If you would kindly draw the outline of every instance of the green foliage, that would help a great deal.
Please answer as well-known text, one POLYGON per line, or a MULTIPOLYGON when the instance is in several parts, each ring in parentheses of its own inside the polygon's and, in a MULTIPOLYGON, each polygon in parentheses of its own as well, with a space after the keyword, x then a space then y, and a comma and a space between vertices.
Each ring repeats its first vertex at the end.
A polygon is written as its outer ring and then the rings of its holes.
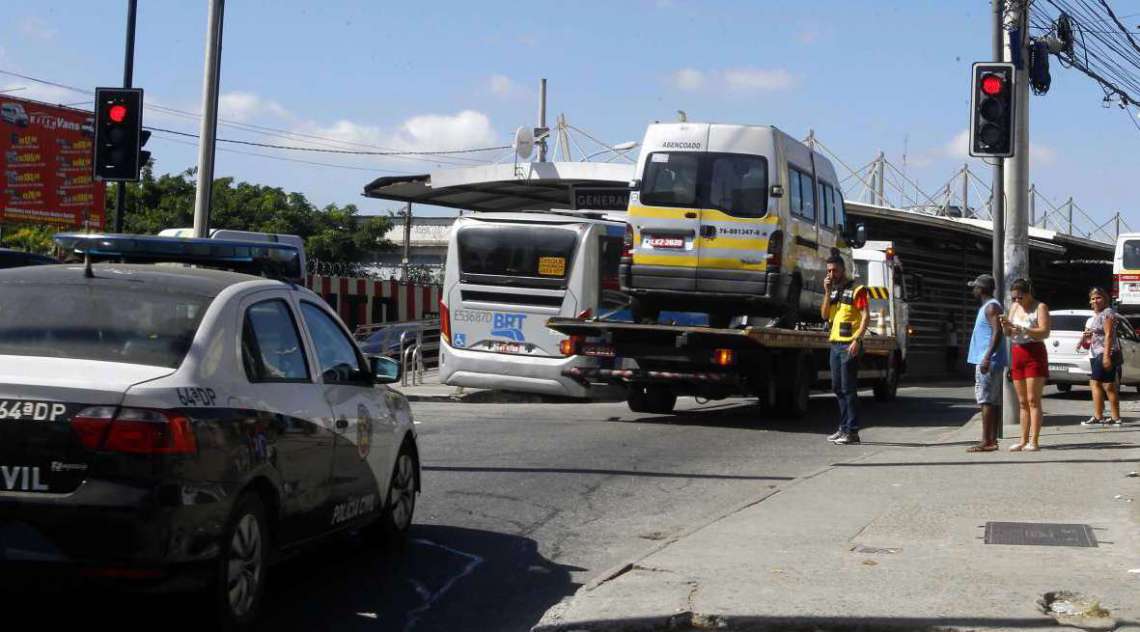
POLYGON ((4 227, 3 237, 0 241, 1 246, 39 254, 51 254, 54 247, 52 237, 58 231, 56 227, 40 225, 23 225, 15 226, 9 225, 4 227))
MULTIPOLYGON (((308 260, 339 264, 352 271, 359 271, 359 265, 372 262, 376 253, 394 247, 384 236, 391 224, 389 217, 360 215, 356 205, 315 207, 302 193, 286 193, 284 189, 242 182, 226 177, 215 180, 212 191, 210 227, 214 228, 300 235, 305 241, 308 260)), ((176 175, 167 174, 156 178, 149 165, 143 169, 141 182, 127 185, 125 233, 154 234, 165 228, 192 227, 195 196, 195 170, 191 169, 176 175)), ((108 195, 108 218, 113 218, 114 196, 108 195)))

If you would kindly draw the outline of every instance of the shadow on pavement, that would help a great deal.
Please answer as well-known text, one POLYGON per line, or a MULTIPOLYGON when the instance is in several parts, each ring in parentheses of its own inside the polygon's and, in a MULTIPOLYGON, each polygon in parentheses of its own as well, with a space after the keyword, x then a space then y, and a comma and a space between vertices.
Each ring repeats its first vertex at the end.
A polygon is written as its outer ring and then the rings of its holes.
POLYGON ((783 481, 794 480, 795 477, 781 476, 759 476, 661 472, 637 470, 594 469, 576 468, 499 467, 434 466, 424 466, 423 471, 465 472, 486 473, 537 473, 560 474, 592 474, 610 476, 625 476, 659 478, 731 480, 774 480, 783 481))
MULTIPOLYGON (((541 557, 532 539, 491 532, 436 525, 415 525, 406 544, 391 548, 368 546, 356 537, 345 536, 317 546, 271 569, 258 629, 276 632, 308 630, 414 630, 418 632, 466 630, 527 631, 547 609, 577 589, 569 573, 578 569, 556 564, 541 557), (484 575, 497 578, 494 583, 480 579, 484 575)), ((188 594, 139 594, 84 587, 46 590, 41 587, 19 591, 5 590, 2 599, 6 621, 34 622, 35 629, 96 628, 112 627, 117 630, 213 630, 214 624, 199 596, 188 594)))
MULTIPOLYGON (((536 632, 557 632, 604 630, 695 632, 712 629, 728 632, 766 632, 772 630, 795 632, 867 632, 890 631, 936 631, 967 629, 1017 629, 1022 628, 1041 629, 1058 626, 1053 618, 1044 614, 1037 617, 853 617, 732 616, 698 615, 691 613, 679 613, 668 618, 660 617, 639 619, 631 618, 595 624, 588 623, 563 626, 553 625, 537 627, 536 632)), ((1135 621, 1117 620, 1117 628, 1136 625, 1135 621)))

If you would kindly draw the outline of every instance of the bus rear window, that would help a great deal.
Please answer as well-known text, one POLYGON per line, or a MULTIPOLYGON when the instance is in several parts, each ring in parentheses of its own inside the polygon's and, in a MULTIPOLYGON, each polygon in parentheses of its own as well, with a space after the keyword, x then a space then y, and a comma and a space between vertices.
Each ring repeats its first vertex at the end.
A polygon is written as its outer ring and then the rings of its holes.
POLYGON ((529 287, 564 287, 578 242, 578 235, 574 230, 550 225, 497 225, 469 226, 461 229, 457 236, 460 271, 464 282, 494 285, 509 285, 529 287))
POLYGON ((1136 270, 1140 269, 1140 240, 1126 240, 1123 245, 1123 260, 1122 264, 1125 269, 1130 270, 1136 270))

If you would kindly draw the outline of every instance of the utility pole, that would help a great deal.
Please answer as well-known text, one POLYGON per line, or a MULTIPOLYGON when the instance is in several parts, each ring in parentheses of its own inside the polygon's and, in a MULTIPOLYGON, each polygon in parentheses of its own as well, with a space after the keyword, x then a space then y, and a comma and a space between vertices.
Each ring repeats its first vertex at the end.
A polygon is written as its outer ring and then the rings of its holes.
POLYGON ((402 266, 402 280, 405 284, 409 283, 410 247, 410 242, 412 223, 412 203, 409 202, 405 210, 404 217, 403 251, 402 266))
MULTIPOLYGON (((132 88, 136 16, 137 10, 137 0, 128 0, 128 15, 125 48, 123 88, 132 88)), ((122 233, 124 229, 125 187, 125 182, 119 181, 117 185, 116 196, 116 208, 114 226, 114 232, 122 233)))
POLYGON ((1031 184, 1028 195, 1028 208, 1029 226, 1036 226, 1037 219, 1036 216, 1036 193, 1035 184, 1031 184))
POLYGON ((548 130, 546 122, 547 81, 544 77, 540 80, 539 107, 539 127, 542 131, 541 140, 538 141, 538 162, 545 162, 547 157, 547 142, 548 130))
POLYGON ((224 0, 208 0, 208 19, 203 86, 202 113, 193 229, 195 237, 203 238, 209 236, 209 229, 211 194, 214 168, 221 55, 224 0))
MULTIPOLYGON (((1006 160, 1009 168, 1005 172, 1005 189, 1009 197, 1009 210, 1005 218, 1004 286, 1001 298, 1009 306, 1008 292, 1010 285, 1017 278, 1029 278, 1028 227, 1028 195, 1029 165, 1028 158, 1029 116, 1028 51, 1026 45, 1028 6, 1024 0, 1016 0, 1010 3, 1010 22, 1020 39, 1011 41, 1005 51, 1006 61, 1020 60, 1020 66, 1015 69, 1014 100, 1014 155, 1006 160)), ((1003 424, 1018 424, 1018 407, 1016 394, 1011 383, 1005 380, 1003 424)))
MULTIPOLYGON (((1005 295, 1007 286, 1004 279, 1005 199, 1005 171, 1003 158, 995 158, 992 169, 991 222, 992 228, 992 254, 991 273, 995 281, 995 295, 1004 305, 1008 304, 1005 295)), ((993 10, 992 41, 992 52, 994 61, 1003 61, 1005 49, 1004 32, 1004 10, 1005 0, 992 0, 993 10)), ((1016 394, 1005 378, 1006 368, 1002 368, 998 377, 1003 388, 1002 422, 998 424, 997 433, 998 438, 1004 438, 1003 427, 1019 409, 1016 400, 1016 394), (1011 394, 1013 398, 1011 405, 1011 394)), ((1008 354, 1009 349, 1008 340, 1002 340, 1008 354)))

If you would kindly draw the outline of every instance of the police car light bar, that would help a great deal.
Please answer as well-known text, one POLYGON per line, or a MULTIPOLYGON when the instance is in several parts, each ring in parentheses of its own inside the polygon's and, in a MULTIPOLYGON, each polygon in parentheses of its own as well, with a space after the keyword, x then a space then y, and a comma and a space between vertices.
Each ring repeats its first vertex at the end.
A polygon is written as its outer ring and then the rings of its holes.
POLYGON ((239 272, 297 282, 303 281, 303 272, 300 267, 300 254, 295 246, 282 243, 211 239, 112 234, 57 233, 54 237, 56 244, 67 252, 77 254, 94 261, 113 261, 125 263, 180 263, 239 272))

